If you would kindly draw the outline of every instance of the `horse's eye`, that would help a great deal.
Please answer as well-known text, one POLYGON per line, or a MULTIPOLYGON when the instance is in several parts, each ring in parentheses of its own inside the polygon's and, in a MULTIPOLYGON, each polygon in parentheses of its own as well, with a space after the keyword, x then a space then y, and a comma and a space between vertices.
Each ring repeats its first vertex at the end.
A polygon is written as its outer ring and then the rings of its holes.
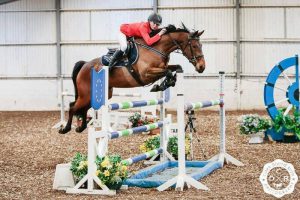
POLYGON ((197 48, 197 46, 195 45, 191 46, 194 48, 197 48))

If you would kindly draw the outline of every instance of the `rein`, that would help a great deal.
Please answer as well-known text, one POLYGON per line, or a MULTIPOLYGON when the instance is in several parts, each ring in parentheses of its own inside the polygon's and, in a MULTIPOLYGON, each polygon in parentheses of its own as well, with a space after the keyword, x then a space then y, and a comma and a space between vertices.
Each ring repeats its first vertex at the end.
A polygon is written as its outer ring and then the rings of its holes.
POLYGON ((169 56, 164 53, 154 48, 149 46, 135 41, 135 43, 146 49, 147 49, 159 55, 165 59, 169 58, 167 57, 169 56))
POLYGON ((189 35, 188 41, 184 48, 182 48, 176 40, 175 40, 168 34, 170 38, 171 38, 173 43, 174 43, 177 48, 181 50, 181 54, 185 56, 189 61, 189 62, 193 64, 194 63, 200 58, 205 56, 202 54, 196 56, 195 57, 194 52, 191 45, 191 41, 194 40, 199 40, 199 37, 190 37, 189 35), (192 56, 193 57, 189 58, 188 57, 185 52, 185 50, 189 45, 192 56))

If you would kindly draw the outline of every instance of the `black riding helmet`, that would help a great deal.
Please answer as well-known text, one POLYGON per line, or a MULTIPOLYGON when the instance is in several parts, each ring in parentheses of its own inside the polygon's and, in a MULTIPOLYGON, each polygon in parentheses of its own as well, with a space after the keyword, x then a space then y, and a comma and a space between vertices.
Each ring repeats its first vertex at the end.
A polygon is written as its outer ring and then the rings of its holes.
POLYGON ((148 18, 148 22, 152 21, 153 22, 156 24, 160 25, 162 22, 162 18, 159 14, 155 13, 152 13, 148 18))

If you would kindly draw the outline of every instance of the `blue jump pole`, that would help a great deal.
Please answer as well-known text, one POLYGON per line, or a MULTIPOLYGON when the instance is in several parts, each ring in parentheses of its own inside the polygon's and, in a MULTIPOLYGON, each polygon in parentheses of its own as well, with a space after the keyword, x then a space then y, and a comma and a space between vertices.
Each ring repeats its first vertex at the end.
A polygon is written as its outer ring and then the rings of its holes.
POLYGON ((132 164, 135 163, 136 163, 142 160, 147 160, 145 159, 150 158, 158 154, 159 154, 163 153, 163 149, 161 148, 157 148, 159 149, 155 149, 150 151, 136 156, 131 158, 125 159, 127 160, 122 160, 121 162, 122 164, 127 166, 132 164))
POLYGON ((163 99, 154 99, 150 100, 146 100, 136 101, 131 101, 119 103, 114 103, 109 105, 109 109, 112 110, 127 109, 137 107, 141 107, 155 105, 159 105, 164 103, 163 99))
POLYGON ((213 100, 211 101, 206 101, 191 103, 192 102, 185 103, 185 111, 198 109, 202 108, 209 107, 217 105, 219 105, 224 102, 220 100, 213 100))
POLYGON ((141 126, 132 128, 133 129, 127 129, 120 131, 114 131, 110 133, 110 139, 113 139, 125 136, 128 136, 137 133, 144 132, 158 128, 163 126, 165 122, 161 121, 158 122, 141 126))

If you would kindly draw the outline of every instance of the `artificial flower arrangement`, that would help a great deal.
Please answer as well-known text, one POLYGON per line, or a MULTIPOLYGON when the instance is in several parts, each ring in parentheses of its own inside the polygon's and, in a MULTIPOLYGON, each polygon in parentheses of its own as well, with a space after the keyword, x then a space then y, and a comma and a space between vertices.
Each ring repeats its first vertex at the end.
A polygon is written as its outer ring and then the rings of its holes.
POLYGON ((242 134, 249 135, 257 133, 266 131, 268 129, 272 127, 271 121, 256 114, 250 114, 248 115, 243 115, 239 120, 239 125, 240 133, 242 134))
MULTIPOLYGON (((97 167, 96 174, 96 175, 101 181, 104 184, 110 189, 116 189, 114 190, 120 189, 121 186, 123 182, 128 176, 128 170, 126 165, 122 164, 120 155, 109 155, 101 158, 97 156, 95 162, 97 167)), ((88 163, 87 156, 80 153, 76 153, 71 162, 71 166, 70 169, 74 177, 76 183, 78 182, 87 174, 88 170, 88 163)))
POLYGON ((147 117, 149 116, 142 117, 140 113, 136 112, 131 116, 129 118, 130 123, 131 121, 131 126, 132 128, 135 127, 141 126, 156 122, 158 119, 147 117))
POLYGON ((109 188, 112 189, 120 189, 121 186, 123 182, 128 176, 128 169, 126 165, 122 164, 120 155, 110 155, 101 158, 97 156, 96 161, 95 161, 97 166, 96 175, 101 181, 104 184, 109 188))

